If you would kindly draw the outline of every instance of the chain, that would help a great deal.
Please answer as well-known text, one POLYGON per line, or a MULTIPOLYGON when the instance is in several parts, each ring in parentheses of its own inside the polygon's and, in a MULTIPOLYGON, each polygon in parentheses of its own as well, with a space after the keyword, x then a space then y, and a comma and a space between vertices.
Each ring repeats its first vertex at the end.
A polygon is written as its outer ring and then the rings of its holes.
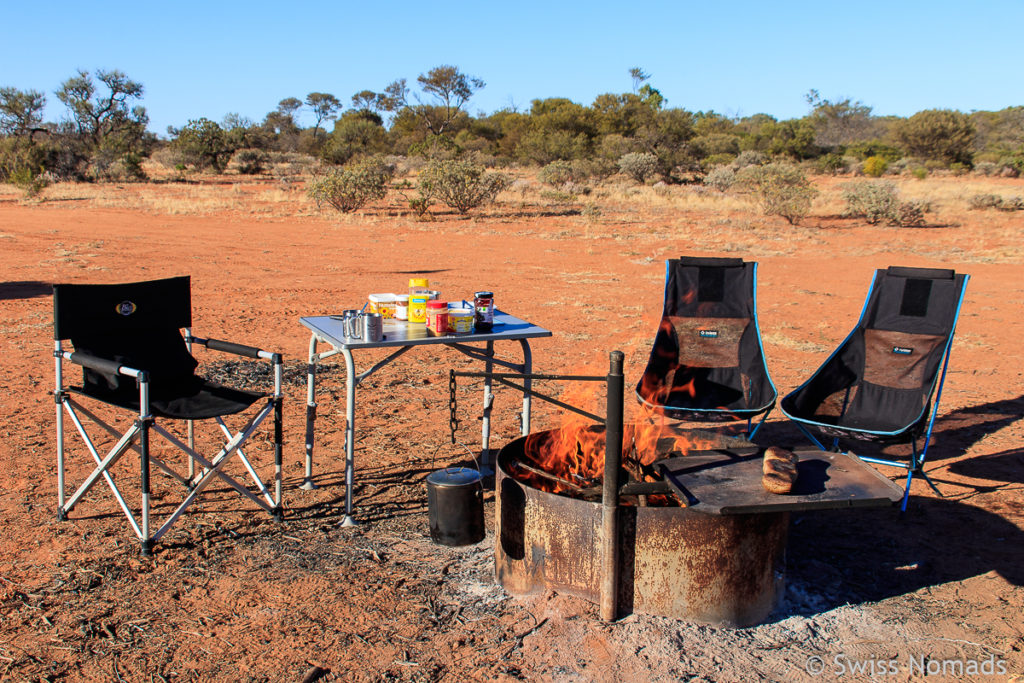
POLYGON ((459 421, 457 417, 457 407, 456 380, 455 371, 450 368, 449 375, 449 400, 450 420, 449 424, 452 444, 456 444, 456 432, 459 426, 459 421))

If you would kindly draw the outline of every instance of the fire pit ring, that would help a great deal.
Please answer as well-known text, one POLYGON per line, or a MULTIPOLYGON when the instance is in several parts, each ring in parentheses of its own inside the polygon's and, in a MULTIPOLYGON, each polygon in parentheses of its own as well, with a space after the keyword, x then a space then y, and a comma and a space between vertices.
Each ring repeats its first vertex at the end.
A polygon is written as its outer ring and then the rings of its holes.
MULTIPOLYGON (((714 515, 683 507, 619 506, 617 601, 620 613, 637 612, 728 627, 745 627, 764 622, 781 599, 784 580, 785 552, 789 515, 786 511, 728 515, 714 515)), ((527 436, 508 443, 498 454, 496 478, 497 521, 495 559, 496 580, 512 595, 526 595, 552 589, 599 603, 602 578, 601 548, 602 503, 543 491, 518 481, 511 473, 511 464, 523 458, 527 436)))

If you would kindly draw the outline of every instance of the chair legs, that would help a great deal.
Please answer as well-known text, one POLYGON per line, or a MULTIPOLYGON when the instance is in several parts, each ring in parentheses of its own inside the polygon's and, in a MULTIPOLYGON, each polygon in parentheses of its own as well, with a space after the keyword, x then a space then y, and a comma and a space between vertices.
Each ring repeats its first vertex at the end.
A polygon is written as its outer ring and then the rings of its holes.
MULTIPOLYGON (((161 538, 213 480, 217 478, 270 514, 277 521, 282 521, 282 420, 281 397, 273 397, 237 432, 232 432, 221 418, 217 418, 218 425, 225 438, 225 443, 213 457, 208 459, 152 419, 137 417, 123 434, 63 392, 57 397, 58 503, 58 519, 65 520, 73 509, 101 478, 105 480, 133 531, 140 540, 143 555, 151 555, 154 544, 161 538), (65 497, 65 447, 63 431, 65 413, 74 425, 95 463, 95 468, 70 497, 65 497), (187 494, 170 516, 154 531, 151 525, 151 471, 153 465, 186 487, 187 494), (241 447, 271 414, 274 422, 274 482, 273 493, 261 478, 241 447), (141 501, 138 519, 120 489, 110 471, 129 449, 139 454, 141 501), (203 469, 191 477, 182 476, 151 453, 151 437, 154 433, 186 454, 193 473, 197 464, 203 469), (100 454, 81 421, 84 416, 118 440, 106 455, 100 454), (253 482, 256 493, 222 470, 234 454, 239 459, 253 482)), ((191 429, 187 439, 194 444, 191 429)))

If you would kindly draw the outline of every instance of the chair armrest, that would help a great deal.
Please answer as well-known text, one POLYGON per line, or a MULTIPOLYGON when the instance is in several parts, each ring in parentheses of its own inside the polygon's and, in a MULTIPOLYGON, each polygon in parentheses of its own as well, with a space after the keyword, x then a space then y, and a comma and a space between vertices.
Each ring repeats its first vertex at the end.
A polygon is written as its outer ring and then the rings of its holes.
POLYGON ((220 351, 246 357, 257 359, 265 359, 275 362, 280 362, 281 355, 276 353, 265 351, 258 348, 227 341, 209 338, 209 339, 191 336, 186 341, 193 343, 202 345, 212 350, 220 351))
POLYGON ((101 358, 80 352, 65 352, 61 353, 64 358, 72 362, 97 371, 123 375, 138 378, 145 374, 143 371, 106 359, 101 358))

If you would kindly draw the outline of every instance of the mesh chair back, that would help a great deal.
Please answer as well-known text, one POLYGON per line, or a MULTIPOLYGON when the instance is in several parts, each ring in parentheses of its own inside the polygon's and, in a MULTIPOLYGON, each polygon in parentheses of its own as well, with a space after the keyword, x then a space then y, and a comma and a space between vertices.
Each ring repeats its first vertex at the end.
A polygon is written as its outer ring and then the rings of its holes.
MULTIPOLYGON (((54 335, 57 340, 70 339, 76 351, 109 360, 150 373, 154 398, 177 394, 194 384, 194 373, 197 363, 188 351, 180 332, 181 328, 191 326, 190 277, 185 276, 145 282, 107 285, 83 284, 54 284, 54 335)), ((98 396, 127 394, 136 391, 134 379, 84 368, 83 389, 98 396)))
POLYGON ((740 259, 683 257, 668 261, 663 313, 648 364, 636 390, 640 400, 673 416, 700 419, 744 419, 770 409, 778 396, 766 369, 756 317, 755 286, 757 264, 740 259))
POLYGON ((929 402, 952 338, 967 277, 952 270, 890 267, 876 273, 858 324, 844 342, 807 382, 783 400, 783 410, 791 417, 824 426, 829 434, 862 438, 902 437, 920 433, 927 418, 929 402))

